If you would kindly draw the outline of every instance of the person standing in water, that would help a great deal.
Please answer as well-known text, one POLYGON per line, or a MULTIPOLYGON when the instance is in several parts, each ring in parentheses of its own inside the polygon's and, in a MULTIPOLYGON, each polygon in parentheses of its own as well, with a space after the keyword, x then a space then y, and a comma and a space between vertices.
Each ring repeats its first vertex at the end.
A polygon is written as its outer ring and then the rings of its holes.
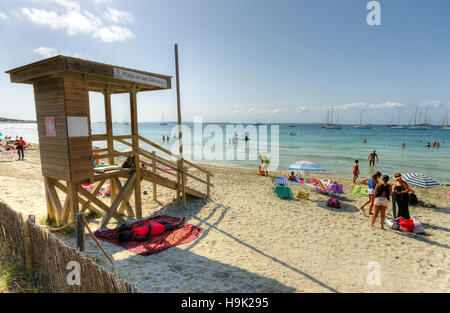
POLYGON ((359 174, 359 164, 358 166, 359 160, 355 160, 355 161, 352 172, 353 172, 353 183, 356 183, 356 179, 358 178, 359 174))
POLYGON ((370 153, 368 158, 369 160, 369 166, 374 166, 375 164, 375 158, 377 162, 379 161, 378 156, 375 150, 371 153, 370 153))

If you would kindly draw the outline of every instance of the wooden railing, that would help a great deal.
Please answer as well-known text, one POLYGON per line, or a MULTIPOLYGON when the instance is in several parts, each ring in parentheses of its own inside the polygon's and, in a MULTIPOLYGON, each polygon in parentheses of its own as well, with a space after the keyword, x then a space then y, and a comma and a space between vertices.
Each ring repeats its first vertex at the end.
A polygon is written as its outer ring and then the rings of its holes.
MULTIPOLYGON (((206 194, 209 199, 210 195, 210 188, 215 186, 211 182, 211 177, 214 177, 212 173, 205 169, 189 161, 184 159, 178 154, 173 153, 167 149, 141 136, 137 136, 137 139, 154 148, 154 151, 150 152, 139 146, 138 151, 134 151, 132 143, 125 140, 128 139, 133 139, 133 135, 113 136, 109 137, 106 135, 92 135, 92 141, 98 141, 113 140, 123 145, 130 147, 133 150, 124 152, 114 151, 113 153, 103 154, 93 156, 93 160, 98 159, 105 159, 114 157, 127 156, 134 154, 138 154, 147 159, 151 160, 152 166, 151 171, 155 173, 159 171, 177 178, 177 186, 182 194, 185 202, 185 189, 187 178, 192 179, 206 185, 206 194), (198 170, 202 174, 207 176, 204 179, 187 172, 185 165, 190 166, 198 170), (156 154, 156 150, 157 150, 176 159, 176 161, 168 159, 156 154), (158 165, 161 165, 173 169, 176 173, 164 170, 164 168, 158 165)), ((95 152, 108 152, 108 149, 99 149, 95 152)), ((154 196, 156 198, 155 193, 154 196)))

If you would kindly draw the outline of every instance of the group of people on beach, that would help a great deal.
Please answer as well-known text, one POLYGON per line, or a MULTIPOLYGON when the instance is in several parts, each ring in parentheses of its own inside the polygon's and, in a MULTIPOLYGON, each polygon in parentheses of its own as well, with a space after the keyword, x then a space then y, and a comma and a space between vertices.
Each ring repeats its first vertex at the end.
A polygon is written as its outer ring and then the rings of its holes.
POLYGON ((29 149, 31 149, 31 144, 27 144, 23 139, 23 137, 20 137, 16 136, 16 140, 11 140, 11 136, 6 136, 4 137, 5 141, 5 145, 0 142, 0 147, 6 151, 10 151, 17 150, 18 156, 18 160, 24 160, 24 150, 29 149))
POLYGON ((393 177, 396 182, 395 182, 394 186, 388 183, 390 179, 388 175, 382 175, 379 171, 361 181, 368 184, 368 191, 369 199, 360 208, 360 210, 365 211, 365 206, 370 204, 369 211, 369 215, 373 215, 371 225, 373 227, 378 216, 380 213, 380 224, 382 229, 384 228, 385 216, 386 210, 392 200, 393 218, 402 217, 405 219, 410 219, 409 208, 409 193, 414 191, 410 189, 408 183, 402 179, 402 174, 398 171, 393 177), (398 213, 396 208, 398 205, 398 213), (373 208, 374 212, 372 213, 373 208))

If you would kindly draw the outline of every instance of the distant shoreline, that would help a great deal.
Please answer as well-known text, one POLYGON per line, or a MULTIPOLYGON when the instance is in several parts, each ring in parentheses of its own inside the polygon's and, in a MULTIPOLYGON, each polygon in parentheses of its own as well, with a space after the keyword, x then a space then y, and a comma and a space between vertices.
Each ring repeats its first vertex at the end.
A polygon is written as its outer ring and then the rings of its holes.
POLYGON ((14 119, 4 118, 0 117, 0 124, 5 124, 22 123, 37 123, 37 121, 35 120, 22 120, 14 119))

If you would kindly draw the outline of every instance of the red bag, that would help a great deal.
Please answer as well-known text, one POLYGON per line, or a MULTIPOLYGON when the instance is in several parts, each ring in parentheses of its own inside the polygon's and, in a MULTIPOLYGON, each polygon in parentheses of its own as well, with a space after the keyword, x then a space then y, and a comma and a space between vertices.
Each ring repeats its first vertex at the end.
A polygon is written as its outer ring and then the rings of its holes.
POLYGON ((413 232, 414 226, 414 221, 412 220, 407 220, 403 218, 401 218, 399 224, 399 228, 404 231, 407 232, 413 232))
POLYGON ((262 177, 264 174, 262 170, 261 166, 259 166, 259 173, 262 177))

